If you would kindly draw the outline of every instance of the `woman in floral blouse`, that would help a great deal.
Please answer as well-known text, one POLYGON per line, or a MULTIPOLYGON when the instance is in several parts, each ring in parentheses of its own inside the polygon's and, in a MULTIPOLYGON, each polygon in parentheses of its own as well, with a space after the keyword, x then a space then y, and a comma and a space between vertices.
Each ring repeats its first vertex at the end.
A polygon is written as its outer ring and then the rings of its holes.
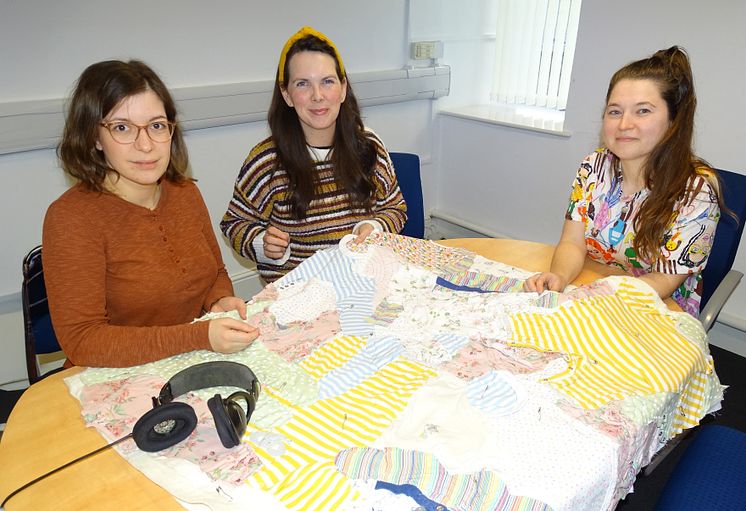
POLYGON ((691 69, 687 55, 682 48, 676 46, 657 52, 650 57, 629 64, 615 73, 610 81, 603 118, 602 147, 584 159, 574 180, 563 231, 552 260, 550 271, 537 274, 527 280, 525 287, 527 291, 562 290, 581 272, 586 255, 599 262, 620 268, 648 283, 663 299, 672 296, 682 309, 697 317, 699 310, 702 270, 707 262, 721 210, 727 211, 719 193, 720 187, 716 171, 692 152, 692 141, 696 100, 691 69))

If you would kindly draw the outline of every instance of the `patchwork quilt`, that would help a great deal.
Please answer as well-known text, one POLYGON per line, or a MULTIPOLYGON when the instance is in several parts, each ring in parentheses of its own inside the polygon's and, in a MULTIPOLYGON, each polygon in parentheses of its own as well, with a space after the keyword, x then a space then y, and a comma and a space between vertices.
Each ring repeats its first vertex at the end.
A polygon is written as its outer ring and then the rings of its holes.
POLYGON ((260 337, 245 351, 228 356, 201 350, 133 368, 90 368, 65 380, 71 392, 80 402, 84 421, 110 441, 125 435, 152 404, 150 399, 173 374, 190 365, 211 360, 230 360, 247 364, 262 382, 262 393, 241 445, 229 450, 221 445, 205 402, 215 393, 228 394, 231 389, 204 389, 178 398, 194 406, 200 423, 187 440, 159 453, 141 453, 131 442, 118 445, 119 453, 188 508, 288 510, 592 510, 612 509, 632 488, 637 473, 668 440, 719 407, 723 391, 715 372, 702 325, 686 313, 672 312, 644 282, 630 277, 610 277, 560 293, 524 293, 521 286, 530 273, 483 258, 469 251, 386 233, 375 233, 359 246, 344 238, 338 247, 320 251, 247 303, 248 323, 260 329, 260 337))

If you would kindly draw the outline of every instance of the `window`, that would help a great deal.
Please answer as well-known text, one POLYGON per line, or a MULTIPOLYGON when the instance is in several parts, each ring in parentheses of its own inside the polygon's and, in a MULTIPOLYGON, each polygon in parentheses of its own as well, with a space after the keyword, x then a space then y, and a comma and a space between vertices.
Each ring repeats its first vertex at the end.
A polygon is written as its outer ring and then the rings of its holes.
POLYGON ((566 106, 578 28, 581 0, 498 0, 494 71, 490 98, 493 103, 532 106, 555 110, 564 111, 566 106))

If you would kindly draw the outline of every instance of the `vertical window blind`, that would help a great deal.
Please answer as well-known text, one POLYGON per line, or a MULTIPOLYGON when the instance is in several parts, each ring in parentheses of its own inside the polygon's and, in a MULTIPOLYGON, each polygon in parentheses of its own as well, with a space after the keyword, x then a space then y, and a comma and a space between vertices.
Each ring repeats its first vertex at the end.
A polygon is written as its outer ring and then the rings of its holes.
POLYGON ((491 93, 491 102, 534 106, 563 111, 566 106, 578 28, 581 0, 498 0, 494 72, 491 93))

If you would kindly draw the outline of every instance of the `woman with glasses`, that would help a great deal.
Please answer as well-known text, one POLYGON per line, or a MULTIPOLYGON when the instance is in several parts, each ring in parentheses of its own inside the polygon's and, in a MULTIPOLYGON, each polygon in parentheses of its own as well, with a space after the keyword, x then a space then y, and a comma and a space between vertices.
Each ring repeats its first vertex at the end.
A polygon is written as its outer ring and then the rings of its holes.
POLYGON ((355 233, 359 242, 375 229, 399 233, 406 220, 406 206, 397 182, 389 155, 380 139, 363 125, 359 109, 337 48, 325 35, 309 27, 304 27, 288 39, 281 53, 268 119, 272 135, 254 147, 240 170, 228 209, 221 223, 221 228, 237 253, 254 261, 264 280, 270 282, 282 276, 319 250, 337 244, 346 234, 355 233))
POLYGON ((252 343, 258 332, 242 321, 226 318, 191 323, 206 311, 236 311, 245 319, 245 302, 233 294, 232 284, 225 269, 204 201, 193 180, 188 177, 188 155, 176 117, 175 103, 161 79, 143 62, 103 61, 90 66, 81 74, 70 102, 58 154, 63 170, 77 183, 49 206, 43 226, 43 259, 50 311, 54 329, 68 360, 67 365, 119 367, 137 365, 187 351, 209 349, 223 353, 237 352, 252 343))

